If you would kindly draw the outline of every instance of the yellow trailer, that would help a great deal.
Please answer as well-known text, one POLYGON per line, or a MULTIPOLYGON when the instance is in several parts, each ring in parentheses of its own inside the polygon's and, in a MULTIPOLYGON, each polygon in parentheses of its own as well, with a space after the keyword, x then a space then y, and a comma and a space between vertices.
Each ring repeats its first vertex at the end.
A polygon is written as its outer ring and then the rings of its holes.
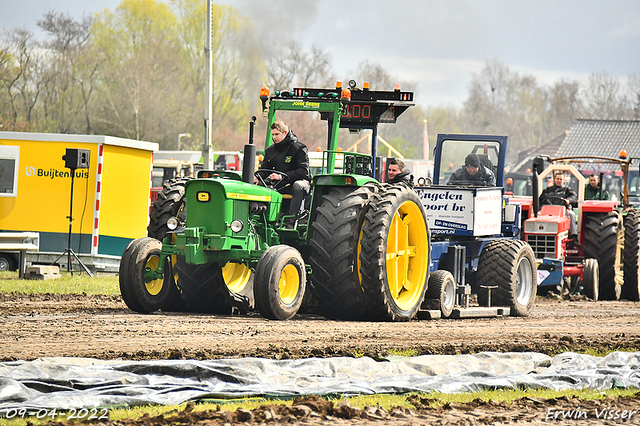
POLYGON ((117 272, 121 255, 130 241, 145 235, 148 220, 153 152, 158 150, 158 144, 106 136, 7 132, 0 132, 0 242, 3 232, 39 232, 39 252, 27 254, 27 264, 49 264, 58 258, 59 265, 67 265, 67 257, 59 258, 66 248, 71 248, 88 268, 94 271, 117 272), (80 168, 70 169, 63 158, 67 149, 89 151, 89 161, 80 168), (72 207, 71 247, 68 247, 69 218, 72 207), (72 201, 71 196, 71 175, 75 171, 72 201))

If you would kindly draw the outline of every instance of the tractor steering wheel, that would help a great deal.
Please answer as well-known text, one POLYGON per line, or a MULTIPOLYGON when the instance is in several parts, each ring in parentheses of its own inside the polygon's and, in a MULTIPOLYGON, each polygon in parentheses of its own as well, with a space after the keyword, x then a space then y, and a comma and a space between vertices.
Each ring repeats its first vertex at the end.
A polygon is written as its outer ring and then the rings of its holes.
POLYGON ((258 185, 266 187, 275 190, 279 192, 283 189, 289 185, 290 178, 286 173, 271 169, 258 169, 254 174, 258 181, 258 185), (272 180, 267 177, 273 173, 277 174, 282 178, 279 180, 272 180))
POLYGON ((545 195, 544 201, 540 204, 547 205, 561 205, 567 207, 566 199, 560 196, 556 195, 545 195))

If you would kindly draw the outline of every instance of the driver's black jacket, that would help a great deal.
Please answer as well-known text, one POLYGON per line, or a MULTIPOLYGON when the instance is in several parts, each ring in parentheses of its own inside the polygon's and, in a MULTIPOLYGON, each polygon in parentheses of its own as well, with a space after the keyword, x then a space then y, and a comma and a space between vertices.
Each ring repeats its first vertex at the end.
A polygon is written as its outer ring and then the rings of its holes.
POLYGON ((560 205, 565 205, 565 203, 559 200, 557 197, 568 200, 573 208, 577 207, 577 196, 575 192, 568 187, 562 186, 557 186, 555 185, 548 187, 541 193, 540 198, 540 204, 544 204, 547 200, 547 204, 560 205))
POLYGON ((285 173, 289 178, 291 183, 298 180, 304 180, 311 181, 311 175, 309 165, 309 159, 307 147, 301 142, 298 139, 291 129, 290 129, 287 135, 281 142, 273 144, 266 149, 263 160, 258 169, 270 169, 279 171, 285 173))
POLYGON ((474 175, 470 175, 467 171, 464 165, 455 170, 447 182, 448 185, 457 185, 455 184, 463 185, 496 186, 496 178, 492 171, 480 163, 478 172, 474 175))
POLYGON ((414 178, 412 174, 407 170, 404 170, 398 174, 393 178, 388 180, 387 183, 391 184, 402 183, 412 188, 414 187, 414 178))

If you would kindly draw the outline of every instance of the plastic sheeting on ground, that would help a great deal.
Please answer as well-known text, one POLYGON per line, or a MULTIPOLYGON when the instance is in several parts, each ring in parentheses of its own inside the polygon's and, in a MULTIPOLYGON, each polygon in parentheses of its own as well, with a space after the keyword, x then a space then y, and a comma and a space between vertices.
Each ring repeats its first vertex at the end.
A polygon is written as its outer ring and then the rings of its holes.
POLYGON ((553 357, 537 353, 506 353, 485 352, 471 355, 430 355, 407 358, 392 357, 386 362, 378 362, 370 358, 316 358, 293 360, 273 360, 253 358, 216 360, 110 361, 82 358, 42 358, 32 361, 0 362, 0 415, 15 409, 75 409, 121 405, 174 404, 207 398, 228 399, 247 397, 289 397, 299 395, 402 393, 412 391, 433 391, 452 393, 504 388, 607 389, 614 387, 640 387, 640 353, 614 352, 603 358, 569 352, 553 357))

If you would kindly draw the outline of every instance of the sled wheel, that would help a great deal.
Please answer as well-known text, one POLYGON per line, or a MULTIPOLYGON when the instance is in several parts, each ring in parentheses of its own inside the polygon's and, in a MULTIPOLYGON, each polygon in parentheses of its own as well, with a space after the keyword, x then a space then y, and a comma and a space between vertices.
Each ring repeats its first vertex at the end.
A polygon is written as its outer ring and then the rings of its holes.
POLYGON ((584 260, 583 275, 582 284, 583 290, 583 294, 588 297, 594 301, 598 301, 599 295, 599 274, 598 261, 595 259, 589 258, 584 260))
POLYGON ((640 210, 629 210, 624 220, 624 245, 623 258, 624 280, 621 295, 623 299, 634 301, 640 301, 640 210))
POLYGON ((537 275, 535 257, 531 248, 526 242, 519 240, 504 240, 489 241, 483 249, 480 256, 477 273, 477 281, 480 286, 498 285, 494 293, 495 306, 510 306, 512 316, 525 316, 529 315, 534 302, 537 291, 537 284, 536 279, 537 275))
POLYGON ((413 190, 403 185, 387 186, 374 196, 366 213, 362 231, 360 259, 364 296, 367 301, 368 310, 374 320, 403 321, 412 319, 417 313, 424 298, 427 285, 429 264, 430 242, 425 211, 420 199, 413 190))
POLYGON ((623 276, 621 261, 624 235, 621 226, 619 212, 614 211, 606 213, 586 215, 585 220, 584 248, 585 254, 588 258, 594 258, 598 260, 599 274, 599 296, 601 300, 619 300, 621 295, 623 276))
POLYGON ((443 270, 437 270, 430 275, 424 303, 423 306, 428 309, 435 309, 440 310, 442 318, 448 318, 451 316, 455 303, 455 294, 456 288, 453 275, 449 271, 443 270))
POLYGON ((256 270, 254 288, 256 308, 264 318, 279 320, 286 320, 291 318, 298 312, 303 300, 306 284, 306 271, 304 262, 301 255, 295 248, 285 245, 279 245, 271 247, 264 252, 259 261, 256 270))
POLYGON ((360 284, 359 267, 359 259, 361 230, 365 212, 374 192, 379 188, 374 185, 366 185, 360 188, 339 187, 333 188, 323 195, 321 203, 314 213, 309 244, 312 250, 309 262, 314 273, 310 276, 313 285, 312 292, 321 314, 330 319, 360 319, 364 314, 363 290, 360 284))
POLYGON ((140 313, 149 313, 163 308, 168 301, 173 283, 169 267, 162 278, 150 280, 148 277, 150 272, 156 270, 159 265, 162 244, 154 238, 144 237, 131 242, 125 250, 121 259, 119 279, 120 288, 123 299, 129 308, 140 313))

